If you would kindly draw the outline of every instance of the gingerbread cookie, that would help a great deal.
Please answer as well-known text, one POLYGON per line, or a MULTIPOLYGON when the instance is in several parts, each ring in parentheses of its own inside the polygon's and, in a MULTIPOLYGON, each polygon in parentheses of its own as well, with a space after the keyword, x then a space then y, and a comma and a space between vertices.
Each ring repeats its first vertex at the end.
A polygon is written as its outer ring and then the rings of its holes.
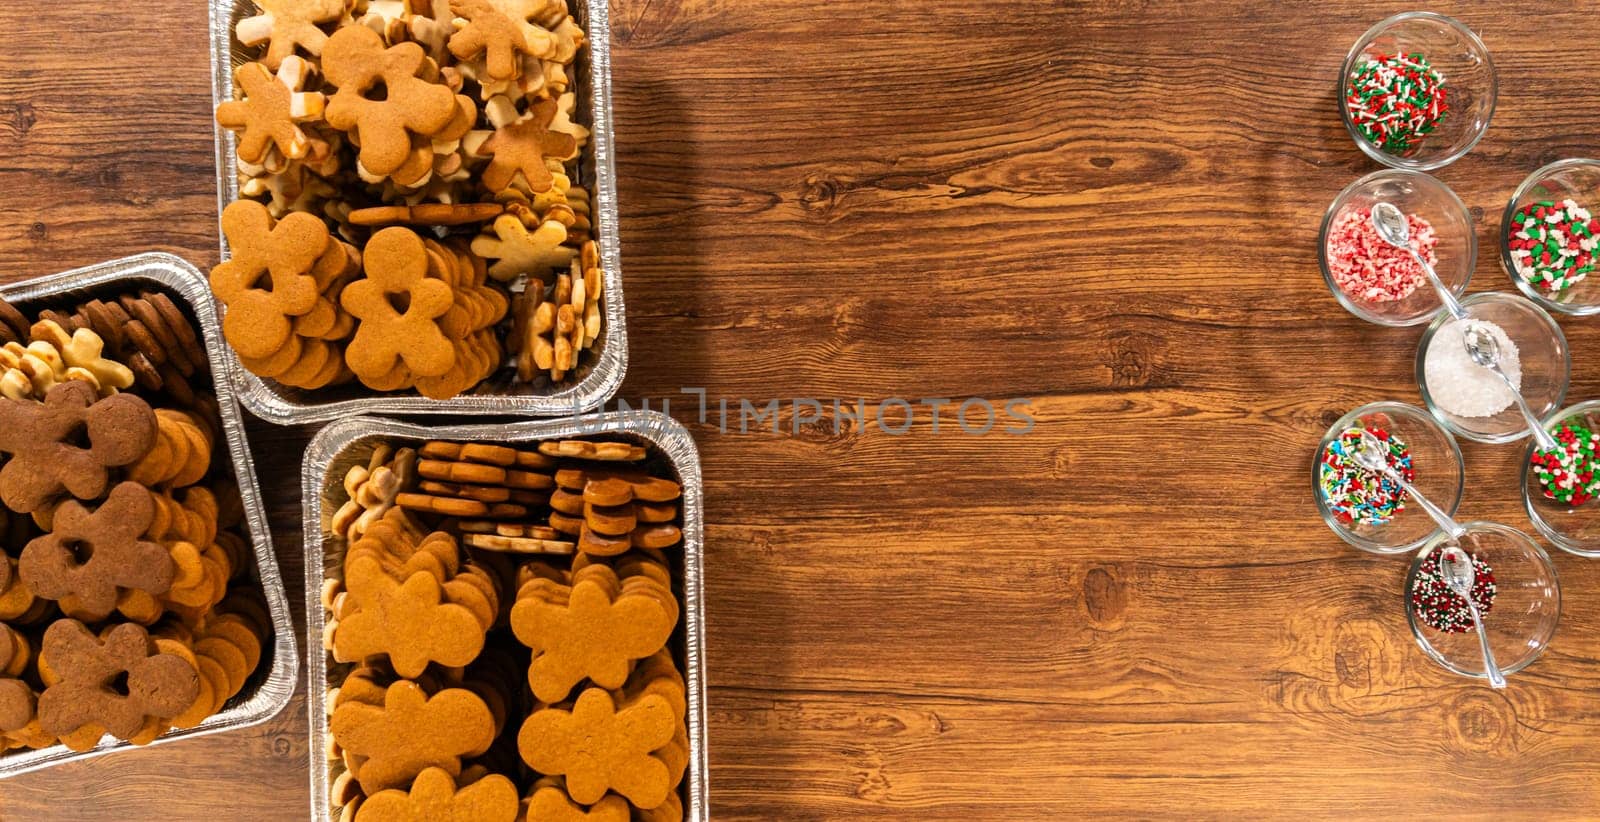
POLYGON ((527 678, 536 698, 548 703, 564 699, 575 685, 586 678, 603 688, 619 688, 626 680, 633 661, 650 656, 664 647, 678 621, 678 602, 667 587, 648 577, 629 578, 627 587, 610 567, 595 564, 573 573, 570 586, 550 585, 539 591, 520 592, 511 612, 511 625, 518 640, 534 651, 527 678))
POLYGON ((352 700, 336 706, 329 723, 334 742, 352 755, 364 758, 357 778, 367 795, 408 785, 423 771, 434 766, 454 775, 460 773, 462 757, 476 757, 488 749, 494 737, 493 718, 481 697, 462 689, 444 689, 430 698, 417 683, 401 680, 387 687, 381 706, 352 700))
POLYGON ((318 25, 335 21, 346 12, 345 0, 254 0, 264 14, 243 19, 234 30, 241 43, 252 46, 268 42, 268 49, 262 61, 269 69, 277 70, 285 59, 295 54, 297 47, 313 55, 322 54, 329 37, 318 25))
POLYGON ((550 129, 557 112, 557 101, 543 100, 531 105, 525 118, 501 127, 478 150, 478 154, 491 158, 489 165, 483 172, 483 182, 491 191, 498 192, 509 188, 519 179, 533 192, 549 191, 555 181, 545 162, 547 157, 559 160, 571 159, 577 153, 577 143, 571 135, 550 129))
POLYGON ((465 666, 478 656, 484 646, 484 627, 468 608, 445 602, 439 579, 425 572, 412 574, 402 582, 390 577, 376 560, 361 558, 346 564, 345 585, 351 596, 353 613, 340 620, 334 635, 334 659, 343 662, 359 661, 375 655, 386 654, 397 673, 405 677, 419 676, 430 662, 453 667, 465 666))
POLYGON ((26 513, 36 511, 64 492, 80 499, 96 499, 106 491, 109 469, 130 464, 150 450, 156 435, 155 417, 146 401, 127 393, 96 400, 94 389, 83 381, 67 381, 51 389, 43 403, 6 399, 0 401, 0 451, 12 456, 0 471, 0 498, 11 510, 26 513))
POLYGON ((299 57, 287 57, 281 64, 275 76, 261 63, 245 63, 236 70, 235 76, 239 89, 239 99, 219 105, 215 114, 220 125, 238 133, 238 156, 247 162, 258 163, 263 161, 269 147, 275 147, 286 159, 297 160, 305 157, 310 148, 310 140, 299 124, 321 120, 326 98, 320 93, 301 91, 311 72, 311 65, 299 57))
MULTIPOLYGON (((326 112, 328 124, 354 135, 361 147, 359 164, 371 174, 385 176, 400 170, 413 155, 414 137, 431 137, 448 127, 460 111, 455 96, 447 86, 421 78, 427 58, 420 45, 405 42, 387 48, 380 35, 368 28, 353 26, 340 29, 329 41, 323 55, 323 68, 328 81, 340 90, 329 101, 326 112), (368 97, 379 86, 384 90, 381 98, 368 97)), ((432 150, 427 148, 427 163, 431 167, 432 150)))
POLYGON ((632 819, 631 808, 627 800, 615 794, 608 794, 592 807, 586 808, 572 801, 560 780, 546 777, 537 781, 532 792, 524 801, 524 820, 546 822, 628 822, 632 819))
POLYGON ((49 733, 63 737, 76 749, 90 748, 104 731, 126 741, 141 732, 148 720, 171 719, 192 704, 198 692, 198 673, 185 659, 158 651, 145 629, 133 624, 116 625, 100 640, 77 620, 65 619, 53 623, 45 633, 40 665, 48 688, 37 699, 41 726, 49 733), (125 685, 117 684, 125 674, 125 685))
POLYGON ((64 602, 68 610, 94 620, 102 619, 116 608, 120 592, 131 589, 153 595, 165 594, 171 587, 176 570, 173 560, 162 545, 140 539, 153 523, 155 507, 150 492, 138 483, 124 482, 115 487, 105 502, 93 511, 75 500, 62 503, 52 515, 52 531, 27 543, 17 565, 24 582, 37 596, 64 602))
POLYGON ((676 729, 672 707, 659 695, 651 694, 617 707, 608 693, 595 687, 583 690, 570 710, 549 708, 535 712, 523 725, 518 736, 518 747, 527 764, 539 773, 565 776, 568 794, 579 803, 592 804, 601 801, 609 791, 615 791, 640 808, 653 808, 665 803, 673 785, 670 770, 653 752, 670 744, 676 729))
POLYGON ((437 324, 454 303, 453 290, 443 282, 427 277, 428 258, 422 240, 406 228, 389 228, 375 234, 366 249, 364 262, 368 277, 346 287, 341 298, 342 306, 361 321, 345 354, 348 365, 364 383, 374 387, 399 369, 414 376, 440 376, 456 365, 456 352, 437 324))
POLYGON ((421 772, 408 790, 385 790, 372 795, 362 803, 356 817, 357 822, 517 822, 519 802, 515 785, 504 776, 492 774, 460 787, 448 771, 440 768, 428 768, 421 772))

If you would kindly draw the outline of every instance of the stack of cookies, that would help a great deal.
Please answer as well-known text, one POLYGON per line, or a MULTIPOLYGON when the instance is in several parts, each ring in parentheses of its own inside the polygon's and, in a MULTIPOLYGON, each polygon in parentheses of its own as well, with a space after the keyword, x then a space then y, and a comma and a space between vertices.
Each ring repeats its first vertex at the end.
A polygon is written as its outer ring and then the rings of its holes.
POLYGON ((0 564, 0 749, 61 745, 87 751, 107 735, 145 745, 172 728, 192 728, 223 709, 257 670, 271 625, 256 584, 246 578, 253 564, 237 487, 231 471, 199 336, 188 316, 164 292, 149 291, 40 313, 36 321, 0 300, 0 323, 8 340, 0 349, 0 491, 5 559, 0 564))
POLYGON ((380 393, 411 390, 441 400, 472 390, 504 368, 511 380, 536 384, 569 380, 602 331, 602 272, 593 238, 590 194, 573 181, 591 132, 576 122, 577 95, 571 88, 574 63, 587 41, 562 0, 273 0, 236 26, 236 41, 260 56, 236 69, 235 99, 217 107, 218 124, 236 133, 241 200, 224 211, 223 226, 234 258, 213 271, 213 288, 226 310, 225 334, 250 372, 310 392, 354 380, 380 393))
POLYGON ((418 818, 450 808, 484 822, 568 818, 678 820, 684 815, 680 790, 689 759, 686 686, 671 645, 681 619, 670 552, 681 545, 680 486, 651 467, 649 450, 633 443, 574 440, 515 447, 481 443, 425 442, 413 448, 382 444, 343 478, 346 498, 329 523, 331 547, 345 545, 340 576, 325 585, 326 648, 342 680, 328 700, 331 759, 336 765, 329 802, 352 822, 418 818))

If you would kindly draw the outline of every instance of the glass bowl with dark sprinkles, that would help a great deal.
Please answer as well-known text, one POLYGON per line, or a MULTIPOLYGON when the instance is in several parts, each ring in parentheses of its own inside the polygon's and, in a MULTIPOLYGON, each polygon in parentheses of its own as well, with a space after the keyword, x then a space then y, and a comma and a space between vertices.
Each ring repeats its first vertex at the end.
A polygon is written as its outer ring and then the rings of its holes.
MULTIPOLYGON (((1560 609, 1560 591, 1556 570, 1548 554, 1532 537, 1517 529, 1497 523, 1478 521, 1462 524, 1466 532, 1455 542, 1472 559, 1475 574, 1472 596, 1479 608, 1496 662, 1507 676, 1523 669, 1540 657, 1556 632, 1560 609)), ((1479 642, 1465 599, 1455 594, 1440 575, 1438 555, 1452 540, 1441 533, 1428 542, 1412 561, 1403 592, 1411 631, 1422 650, 1443 667, 1461 676, 1486 678, 1479 642)))

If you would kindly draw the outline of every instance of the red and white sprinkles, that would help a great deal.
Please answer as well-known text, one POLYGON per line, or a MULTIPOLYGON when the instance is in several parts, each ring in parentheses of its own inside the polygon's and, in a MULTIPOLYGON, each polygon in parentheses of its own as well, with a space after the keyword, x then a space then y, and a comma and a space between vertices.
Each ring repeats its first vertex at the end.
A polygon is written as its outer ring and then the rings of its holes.
MULTIPOLYGON (((1326 250, 1329 270, 1337 286, 1355 300, 1376 303, 1402 300, 1426 283, 1426 274, 1408 253, 1385 242, 1371 225, 1371 209, 1351 207, 1341 211, 1330 226, 1326 250)), ((1438 240, 1429 221, 1412 214, 1407 214, 1412 245, 1430 265, 1437 265, 1435 250, 1438 240)))

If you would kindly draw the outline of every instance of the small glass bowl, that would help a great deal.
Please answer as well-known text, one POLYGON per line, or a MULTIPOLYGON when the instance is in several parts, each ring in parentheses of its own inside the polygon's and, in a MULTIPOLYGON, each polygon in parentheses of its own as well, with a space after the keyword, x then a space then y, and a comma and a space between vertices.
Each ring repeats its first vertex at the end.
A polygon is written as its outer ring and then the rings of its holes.
MULTIPOLYGON (((1575 506, 1544 497, 1531 461, 1537 446, 1530 441, 1524 457, 1521 485, 1526 512, 1537 531, 1557 547, 1574 554, 1590 558, 1600 558, 1600 497, 1575 506)), ((1600 434, 1600 401, 1591 400, 1574 405, 1548 417, 1545 422, 1545 428, 1553 434, 1564 424, 1578 424, 1600 434)))
POLYGON ((1427 174, 1397 169, 1383 169, 1369 174, 1348 185, 1331 203, 1324 216, 1319 235, 1319 262, 1326 285, 1341 305, 1354 315, 1369 322, 1394 327, 1417 325, 1433 317, 1443 307, 1436 291, 1426 282, 1401 301, 1371 302, 1346 293, 1336 282, 1329 265, 1329 236, 1336 218, 1347 209, 1369 209, 1378 201, 1388 201, 1407 214, 1414 214, 1432 224, 1437 240, 1434 251, 1437 262, 1435 270, 1444 285, 1459 297, 1468 287, 1476 261, 1477 243, 1472 216, 1468 208, 1448 186, 1427 174))
POLYGON ((1465 155, 1480 141, 1488 127, 1496 105, 1497 76, 1487 48, 1478 36, 1454 18, 1430 12, 1408 12, 1382 20, 1366 32, 1351 49, 1339 74, 1337 91, 1342 119, 1352 138, 1364 153, 1381 163, 1396 168, 1423 171, 1441 168, 1465 155), (1366 139, 1355 126, 1348 104, 1347 85, 1359 62, 1378 56, 1420 52, 1442 76, 1448 110, 1437 129, 1405 155, 1391 154, 1366 139))
MULTIPOLYGON (((1501 524, 1481 521, 1462 524, 1466 531, 1458 543, 1464 551, 1487 564, 1495 576, 1496 593, 1491 609, 1482 615, 1496 662, 1504 674, 1511 675, 1528 666, 1543 653, 1558 627, 1561 596, 1556 570, 1548 554, 1527 533, 1501 524)), ((1422 622, 1411 602, 1411 590, 1428 555, 1450 544, 1442 532, 1428 543, 1413 560, 1402 592, 1409 625, 1418 645, 1430 657, 1450 671, 1468 677, 1486 678, 1478 637, 1473 630, 1461 633, 1441 632, 1422 622)))
POLYGON ((1500 237, 1500 254, 1503 267, 1520 291, 1547 309, 1572 315, 1585 316, 1600 313, 1600 271, 1592 273, 1578 283, 1560 292, 1550 292, 1528 282, 1518 273, 1509 248, 1514 216, 1527 205, 1571 199, 1600 218, 1600 161, 1574 158, 1558 161, 1540 168, 1525 179, 1512 196, 1503 215, 1500 237))
MULTIPOLYGON (((1521 393, 1535 415, 1541 419, 1561 405, 1570 384, 1571 355, 1562 330, 1550 314, 1528 299, 1506 292, 1485 292, 1469 296, 1461 302, 1470 319, 1484 320, 1499 325, 1517 346, 1521 375, 1521 393)), ((1527 426, 1515 403, 1491 416, 1464 417, 1445 410, 1438 405, 1428 387, 1426 367, 1430 345, 1441 328, 1454 321, 1448 313, 1441 312, 1420 338, 1414 374, 1428 410, 1455 435, 1479 442, 1490 443, 1513 442, 1529 435, 1527 426)))
POLYGON ((1314 457, 1311 474, 1313 494, 1319 511, 1327 525, 1344 540, 1359 549, 1378 554, 1399 554, 1413 550, 1442 532, 1414 500, 1387 523, 1376 525, 1343 522, 1333 514, 1321 489, 1320 472, 1325 453, 1344 430, 1354 427, 1378 427, 1397 435, 1409 448, 1415 473, 1414 486, 1432 502, 1453 517, 1462 499, 1464 482, 1463 458, 1455 439, 1421 408, 1398 402, 1376 402, 1355 409, 1339 419, 1322 438, 1314 457))

